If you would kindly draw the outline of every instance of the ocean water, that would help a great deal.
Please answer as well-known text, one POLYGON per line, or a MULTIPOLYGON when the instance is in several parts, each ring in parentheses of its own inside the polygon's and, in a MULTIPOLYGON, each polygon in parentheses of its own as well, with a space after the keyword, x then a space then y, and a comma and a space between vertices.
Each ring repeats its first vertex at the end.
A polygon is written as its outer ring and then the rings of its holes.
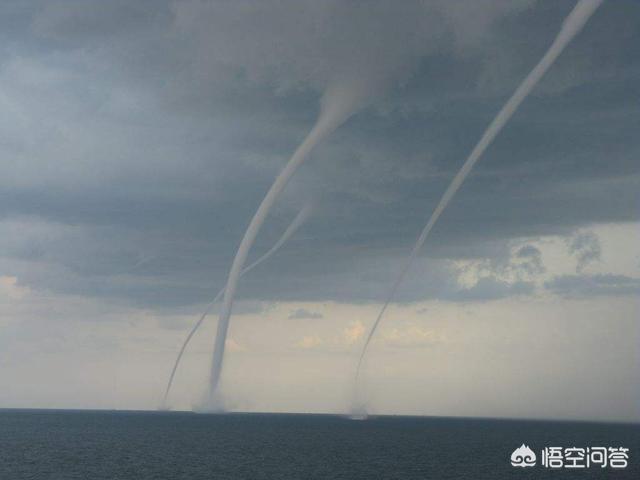
POLYGON ((458 479, 557 478, 640 479, 640 425, 504 420, 406 417, 373 417, 361 422, 329 415, 234 414, 208 415, 171 412, 164 413, 81 411, 0 410, 0 479, 15 480, 25 479, 86 480, 109 479, 130 480, 165 479, 350 479, 458 479), (551 470, 540 465, 540 450, 552 446, 568 447, 621 446, 630 449, 627 469, 619 470, 595 467, 579 470, 562 469, 551 470), (525 442, 538 456, 537 466, 517 469, 510 464, 510 453, 525 442))

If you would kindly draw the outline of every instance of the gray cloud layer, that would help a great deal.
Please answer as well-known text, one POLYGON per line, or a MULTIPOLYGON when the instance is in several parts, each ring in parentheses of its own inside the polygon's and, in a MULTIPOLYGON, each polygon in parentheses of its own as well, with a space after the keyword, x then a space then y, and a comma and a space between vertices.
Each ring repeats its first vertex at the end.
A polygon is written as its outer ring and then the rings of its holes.
MULTIPOLYGON (((384 1, 364 10, 359 2, 280 2, 24 2, 3 4, 0 56, 0 142, 3 154, 0 182, 0 268, 27 286, 48 291, 103 297, 148 306, 179 306, 207 300, 221 285, 245 224, 278 170, 314 120, 319 93, 334 72, 360 51, 364 62, 387 62, 407 68, 382 98, 345 125, 296 177, 258 240, 254 259, 275 240, 308 195, 320 198, 319 212, 276 258, 242 283, 241 296, 256 299, 325 299, 363 301, 379 298, 402 257, 470 147, 509 93, 545 49, 573 2, 518 2, 487 0, 480 2, 409 2, 390 10, 384 1)), ((447 258, 504 258, 504 247, 513 237, 568 233, 592 223, 636 220, 640 179, 638 128, 640 112, 632 100, 640 97, 640 4, 631 0, 606 3, 497 140, 434 231, 424 263, 417 266, 400 299, 440 298, 454 300, 498 298, 532 291, 527 278, 508 283, 493 277, 460 291, 447 258)), ((575 282, 589 282, 591 289, 613 288, 606 279, 579 277, 552 281, 548 288, 559 293, 576 291, 575 282)), ((573 246, 580 266, 597 257, 593 242, 576 238, 573 246)), ((528 274, 543 270, 538 252, 524 248, 518 254, 528 274)))

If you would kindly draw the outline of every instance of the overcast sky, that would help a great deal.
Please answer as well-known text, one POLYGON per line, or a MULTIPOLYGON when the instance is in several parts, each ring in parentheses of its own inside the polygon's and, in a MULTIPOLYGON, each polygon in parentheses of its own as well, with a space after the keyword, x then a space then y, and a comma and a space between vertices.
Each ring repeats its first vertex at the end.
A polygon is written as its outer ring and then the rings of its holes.
MULTIPOLYGON (((340 412, 348 409, 351 377, 366 332, 411 247, 438 200, 488 123, 552 41, 574 1, 506 0, 373 2, 303 1, 8 1, 0 6, 0 407, 156 408, 178 348, 198 314, 223 285, 240 238, 266 190, 316 118, 323 89, 335 75, 355 70, 385 76, 384 88, 317 150, 293 179, 260 234, 250 259, 269 249, 306 201, 315 201, 315 213, 277 255, 242 279, 231 327, 222 387, 230 408, 240 410, 340 412)), ((640 421, 640 246, 638 231, 640 224, 640 3, 634 0, 606 1, 548 73, 487 152, 435 228, 375 337, 365 369, 367 396, 371 412, 629 420, 640 421)), ((204 394, 216 319, 215 314, 196 338, 177 377, 171 406, 190 409, 204 394)))

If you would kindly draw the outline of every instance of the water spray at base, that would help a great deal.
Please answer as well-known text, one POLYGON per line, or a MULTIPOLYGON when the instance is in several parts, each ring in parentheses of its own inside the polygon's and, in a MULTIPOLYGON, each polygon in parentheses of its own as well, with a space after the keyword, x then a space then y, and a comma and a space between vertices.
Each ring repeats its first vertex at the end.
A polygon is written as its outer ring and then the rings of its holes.
MULTIPOLYGON (((300 211, 275 244, 265 253, 242 271, 241 276, 245 275, 265 261, 278 251, 295 232, 304 224, 311 214, 313 209, 313 203, 307 203, 300 211)), ((225 289, 224 286, 217 294, 213 300, 208 304, 203 313, 191 330, 185 339, 177 356, 168 380, 162 403, 162 409, 168 408, 167 400, 173 383, 174 378, 184 353, 192 338, 200 327, 213 307, 224 293, 225 289)))
POLYGON ((523 101, 547 71, 569 43, 579 32, 604 0, 579 0, 573 9, 564 21, 558 34, 545 54, 512 95, 485 131, 465 162, 448 187, 418 238, 408 258, 390 290, 382 307, 369 332, 358 360, 354 382, 354 409, 360 414, 363 404, 358 396, 358 387, 362 364, 370 342, 389 304, 394 298, 398 289, 410 267, 433 227, 472 169, 475 164, 518 108, 523 101))

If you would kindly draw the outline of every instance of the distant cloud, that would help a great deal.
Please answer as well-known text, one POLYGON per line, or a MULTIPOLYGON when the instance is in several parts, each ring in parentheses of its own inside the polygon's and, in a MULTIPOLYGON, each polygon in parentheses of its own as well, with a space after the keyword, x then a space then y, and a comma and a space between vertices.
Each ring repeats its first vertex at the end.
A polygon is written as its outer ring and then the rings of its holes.
POLYGON ((296 346, 303 349, 311 349, 319 346, 324 343, 320 337, 316 335, 312 335, 310 336, 304 336, 300 341, 296 343, 296 346))
POLYGON ((294 310, 289 314, 288 319, 319 319, 325 317, 321 313, 309 311, 303 308, 299 308, 294 310))
POLYGON ((541 254, 540 250, 536 247, 532 245, 525 245, 518 250, 516 254, 517 258, 540 258, 541 254))
POLYGON ((542 255, 540 250, 534 246, 529 244, 522 247, 517 251, 515 256, 519 261, 515 266, 530 275, 534 275, 544 273, 546 270, 542 261, 542 255))
POLYGON ((29 292, 29 288, 19 285, 18 280, 15 276, 0 276, 0 295, 5 295, 11 299, 21 299, 26 296, 29 292))
POLYGON ((479 279, 476 284, 470 287, 459 290, 451 295, 450 301, 485 301, 496 300, 516 295, 529 295, 533 293, 535 289, 535 285, 533 282, 521 281, 510 282, 493 277, 488 276, 479 279))
POLYGON ((441 336, 436 331, 425 329, 415 325, 411 325, 405 328, 394 328, 384 333, 382 338, 387 346, 401 348, 413 348, 430 346, 441 342, 442 340, 441 336))
POLYGON ((505 243, 503 248, 481 259, 458 263, 457 280, 457 285, 440 297, 450 301, 475 302, 493 301, 512 296, 531 295, 535 293, 537 283, 541 279, 538 277, 546 271, 542 258, 542 253, 536 246, 529 244, 514 247, 505 243))
POLYGON ((349 345, 356 343, 364 334, 366 329, 363 323, 359 321, 351 322, 350 324, 344 331, 344 336, 346 340, 349 345))
POLYGON ((584 232, 576 235, 571 241, 569 245, 569 253, 575 256, 577 260, 576 272, 581 273, 592 262, 600 260, 602 251, 599 239, 593 232, 584 232))
POLYGON ((629 277, 624 275, 604 274, 599 274, 595 275, 568 275, 558 276, 551 280, 545 283, 545 288, 561 296, 574 297, 585 297, 605 295, 634 295, 640 293, 640 279, 629 277))

